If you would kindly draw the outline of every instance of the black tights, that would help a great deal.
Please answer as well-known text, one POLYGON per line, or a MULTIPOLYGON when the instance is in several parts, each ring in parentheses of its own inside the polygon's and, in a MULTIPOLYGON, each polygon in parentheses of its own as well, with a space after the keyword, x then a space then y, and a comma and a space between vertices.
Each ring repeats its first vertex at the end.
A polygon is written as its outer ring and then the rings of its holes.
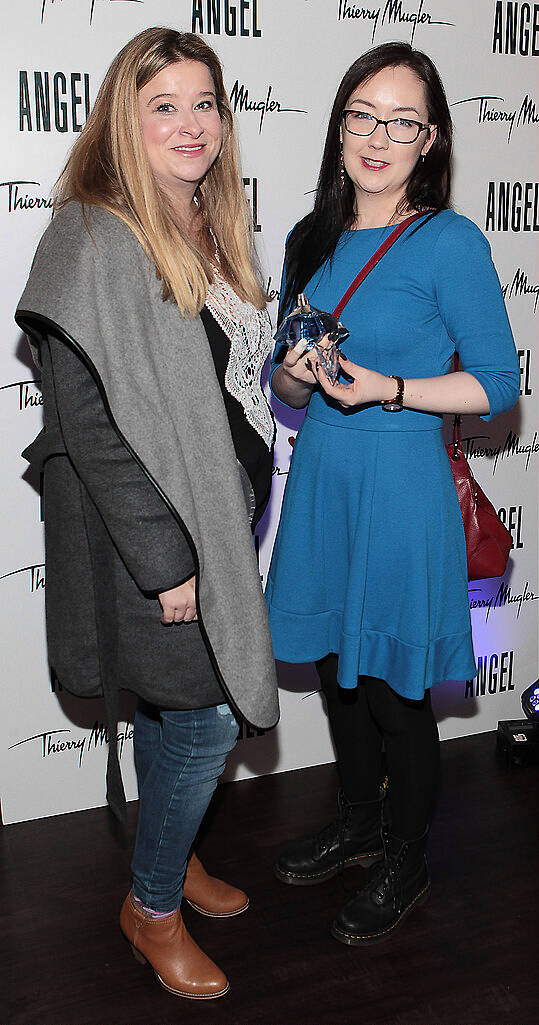
POLYGON ((389 780, 389 800, 391 812, 391 831, 400 838, 410 840, 420 836, 426 829, 439 775, 439 736, 432 710, 429 690, 422 701, 411 701, 400 696, 383 680, 366 676, 358 676, 358 687, 353 690, 344 690, 337 682, 338 656, 332 653, 315 663, 326 700, 329 721, 336 749, 341 788, 351 803, 376 800, 383 775, 382 758, 385 749, 386 769, 389 780))

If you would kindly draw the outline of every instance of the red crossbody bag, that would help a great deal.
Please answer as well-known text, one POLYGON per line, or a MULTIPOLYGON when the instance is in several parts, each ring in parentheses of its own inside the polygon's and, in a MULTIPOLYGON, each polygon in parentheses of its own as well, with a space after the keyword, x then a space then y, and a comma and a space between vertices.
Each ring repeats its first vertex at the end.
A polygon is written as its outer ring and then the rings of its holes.
POLYGON ((478 484, 465 457, 462 447, 461 417, 457 415, 454 419, 453 430, 453 442, 446 445, 463 522, 466 544, 468 579, 474 580, 500 576, 505 572, 510 552, 513 546, 512 536, 498 516, 495 509, 478 484))

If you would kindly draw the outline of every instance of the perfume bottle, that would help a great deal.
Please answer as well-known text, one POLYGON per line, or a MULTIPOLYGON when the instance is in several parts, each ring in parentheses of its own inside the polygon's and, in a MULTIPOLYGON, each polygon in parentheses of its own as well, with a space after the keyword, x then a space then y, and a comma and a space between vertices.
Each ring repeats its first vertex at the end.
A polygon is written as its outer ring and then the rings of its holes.
POLYGON ((314 348, 319 362, 331 383, 335 383, 340 369, 339 356, 339 344, 349 336, 349 330, 331 314, 312 307, 304 294, 299 294, 296 308, 281 322, 274 336, 276 341, 291 348, 296 347, 301 355, 314 348), (326 344, 320 345, 321 339, 328 335, 326 344))
POLYGON ((528 719, 539 721, 539 680, 536 681, 526 688, 521 695, 521 701, 522 707, 528 719))

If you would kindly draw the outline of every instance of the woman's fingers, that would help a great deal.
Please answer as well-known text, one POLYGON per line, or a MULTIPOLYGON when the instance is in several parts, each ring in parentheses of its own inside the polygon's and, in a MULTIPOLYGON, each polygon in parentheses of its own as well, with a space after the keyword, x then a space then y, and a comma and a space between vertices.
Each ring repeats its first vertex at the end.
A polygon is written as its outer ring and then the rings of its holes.
POLYGON ((333 344, 329 337, 329 333, 324 334, 317 343, 318 347, 324 349, 329 347, 333 344))
POLYGON ((169 625, 176 623, 191 622, 197 619, 196 607, 192 606, 187 603, 175 604, 169 604, 161 602, 162 608, 162 624, 169 625))
POLYGON ((162 610, 161 622, 165 625, 169 625, 173 623, 176 609, 173 602, 167 599, 166 593, 159 595, 159 600, 162 610))
POLYGON ((289 374, 296 379, 312 384, 315 379, 313 372, 312 361, 312 349, 308 353, 299 354, 296 347, 287 351, 282 365, 289 374))
POLYGON ((339 361, 346 374, 354 380, 361 380, 361 375, 365 373, 365 369, 347 358, 344 354, 339 351, 338 353, 339 361))
POLYGON ((197 619, 195 591, 195 577, 181 585, 159 594, 158 598, 162 608, 162 623, 167 626, 174 623, 191 622, 197 619))
POLYGON ((197 620, 196 608, 192 606, 187 606, 183 612, 180 617, 175 619, 175 622, 192 622, 197 620))
POLYGON ((183 616, 185 609, 180 608, 172 602, 161 601, 162 613, 161 621, 165 625, 170 625, 176 622, 180 622, 183 620, 183 616))
POLYGON ((311 345, 308 339, 304 338, 300 338, 293 347, 292 351, 296 353, 299 357, 304 356, 309 349, 311 345))
POLYGON ((306 357, 305 341, 301 340, 293 347, 288 349, 288 350, 283 361, 287 366, 294 366, 306 357))
POLYGON ((324 391, 343 406, 348 407, 352 405, 358 404, 358 399, 353 390, 352 386, 337 382, 333 384, 330 382, 325 372, 319 362, 316 361, 313 372, 324 391))
POLYGON ((389 386, 390 394, 394 394, 387 376, 378 372, 361 366, 349 360, 341 354, 339 358, 342 367, 350 383, 337 383, 332 386, 319 363, 315 367, 318 381, 325 392, 347 409, 356 406, 386 401, 389 386))
MULTIPOLYGON (((312 348, 305 353, 304 344, 301 340, 293 348, 288 349, 283 361, 283 366, 291 376, 298 380, 310 383, 314 380, 319 382, 327 393, 347 407, 359 401, 354 388, 354 397, 352 398, 350 385, 339 384, 331 385, 325 374, 323 380, 319 374, 324 372, 319 362, 316 358, 316 351, 312 348)), ((363 369, 346 358, 342 353, 338 352, 339 361, 348 376, 352 378, 354 382, 360 382, 363 369)), ((320 348, 325 349, 332 344, 327 333, 316 345, 320 348)))

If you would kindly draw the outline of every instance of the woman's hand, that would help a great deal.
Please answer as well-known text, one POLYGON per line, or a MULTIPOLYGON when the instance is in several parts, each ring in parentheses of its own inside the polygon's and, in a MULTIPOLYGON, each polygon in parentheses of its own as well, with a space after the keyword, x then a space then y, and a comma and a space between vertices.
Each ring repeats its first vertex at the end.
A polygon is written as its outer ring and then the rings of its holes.
MULTIPOLYGON (((488 415, 490 410, 488 397, 479 381, 470 372, 458 371, 431 378, 405 379, 403 406, 409 409, 434 413, 467 414, 488 415)), ((353 381, 348 385, 341 383, 331 384, 319 363, 313 360, 313 371, 323 391, 346 409, 368 404, 391 401, 396 394, 397 386, 395 379, 357 365, 339 354, 339 358, 342 369, 353 381)))
POLYGON ((294 380, 309 385, 312 390, 316 386, 316 378, 313 372, 312 349, 307 352, 304 351, 303 342, 299 341, 293 348, 288 349, 281 365, 284 369, 287 375, 294 380))
POLYGON ((162 623, 167 626, 173 623, 190 622, 197 620, 195 593, 195 578, 194 576, 180 585, 159 594, 158 598, 162 608, 162 623))
POLYGON ((342 369, 353 380, 349 385, 339 382, 331 384, 319 363, 313 360, 313 372, 318 382, 326 393, 344 408, 350 408, 361 405, 391 400, 396 393, 396 382, 392 378, 357 365, 339 353, 339 359, 342 369))
POLYGON ((275 370, 272 377, 272 389, 279 399, 294 408, 303 408, 308 402, 317 383, 317 379, 313 371, 313 363, 314 349, 305 354, 301 340, 297 345, 287 351, 282 363, 275 370))

